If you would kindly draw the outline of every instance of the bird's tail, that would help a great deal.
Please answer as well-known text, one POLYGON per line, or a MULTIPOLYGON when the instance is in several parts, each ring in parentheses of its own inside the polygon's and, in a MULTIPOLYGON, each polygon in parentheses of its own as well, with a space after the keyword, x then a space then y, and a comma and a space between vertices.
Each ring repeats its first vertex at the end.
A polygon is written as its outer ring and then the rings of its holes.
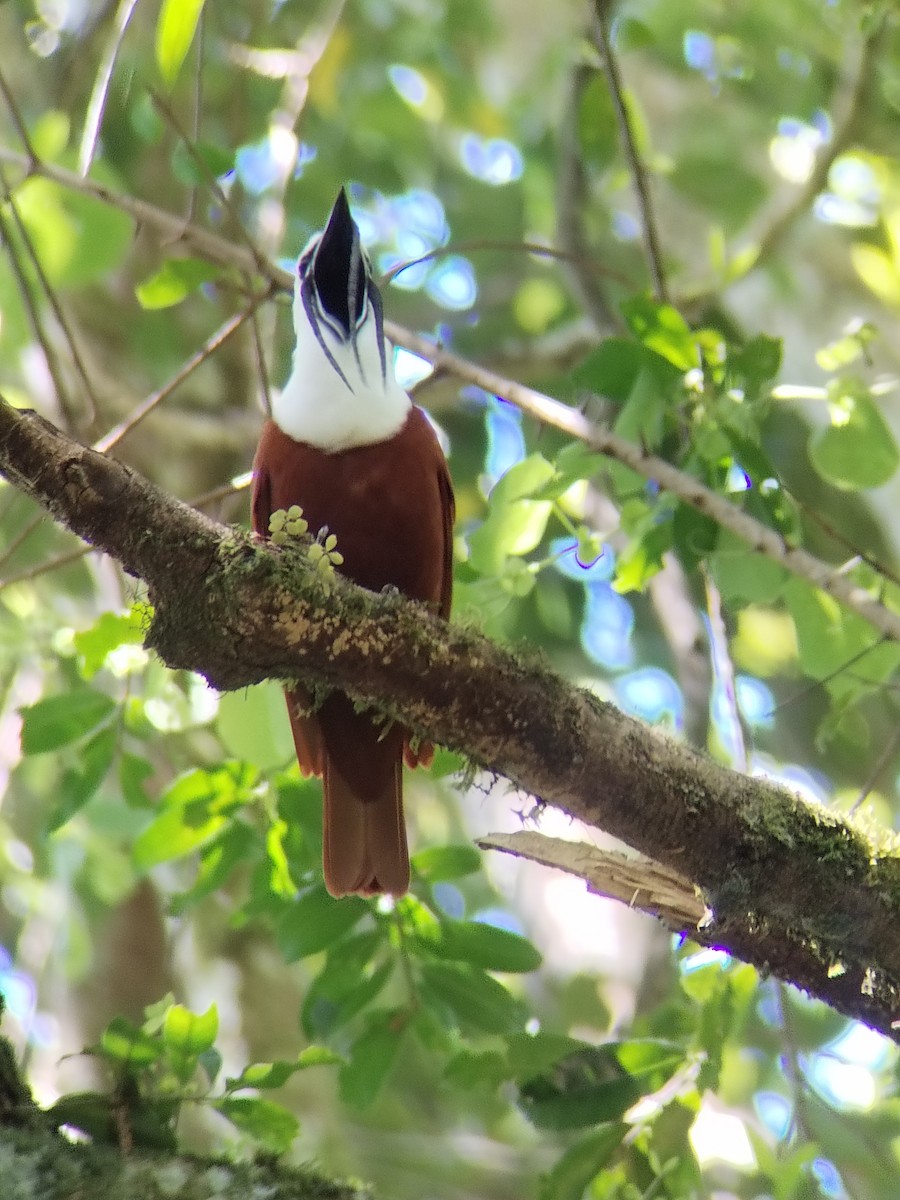
POLYGON ((402 797, 402 764, 399 757, 381 793, 363 800, 334 767, 326 752, 324 758, 323 861, 326 887, 334 897, 350 894, 370 895, 385 892, 399 897, 408 890, 410 873, 402 797))

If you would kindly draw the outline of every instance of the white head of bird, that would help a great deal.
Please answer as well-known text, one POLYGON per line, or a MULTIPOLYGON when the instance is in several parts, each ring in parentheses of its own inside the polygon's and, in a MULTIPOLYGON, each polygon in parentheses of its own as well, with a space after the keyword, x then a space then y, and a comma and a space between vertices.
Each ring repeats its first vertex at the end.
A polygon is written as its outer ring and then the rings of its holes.
POLYGON ((293 308, 296 342, 291 376, 273 404, 273 420, 290 438, 332 452, 384 441, 398 432, 407 418, 412 402, 394 378, 391 343, 384 337, 381 298, 343 189, 340 190, 324 230, 310 240, 298 260, 293 308))

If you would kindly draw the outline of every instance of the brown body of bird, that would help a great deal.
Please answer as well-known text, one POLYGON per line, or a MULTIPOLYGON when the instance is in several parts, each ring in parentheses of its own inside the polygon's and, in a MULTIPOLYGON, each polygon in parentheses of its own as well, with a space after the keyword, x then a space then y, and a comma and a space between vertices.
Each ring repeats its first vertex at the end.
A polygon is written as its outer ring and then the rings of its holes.
MULTIPOLYGON (((447 462, 426 414, 411 403, 394 378, 381 325, 380 300, 342 190, 324 232, 312 240, 300 258, 294 313, 297 344, 292 375, 264 426, 254 462, 252 513, 254 531, 265 538, 273 511, 299 505, 312 533, 324 527, 336 536, 342 574, 374 592, 390 587, 413 599, 429 603, 446 619, 451 604, 453 496, 447 462)), ((356 710, 346 694, 334 692, 313 713, 308 697, 299 689, 285 693, 301 772, 323 777, 323 863, 326 886, 333 895, 406 892, 410 878, 402 795, 402 765, 429 761, 430 749, 411 750, 408 730, 356 710)))

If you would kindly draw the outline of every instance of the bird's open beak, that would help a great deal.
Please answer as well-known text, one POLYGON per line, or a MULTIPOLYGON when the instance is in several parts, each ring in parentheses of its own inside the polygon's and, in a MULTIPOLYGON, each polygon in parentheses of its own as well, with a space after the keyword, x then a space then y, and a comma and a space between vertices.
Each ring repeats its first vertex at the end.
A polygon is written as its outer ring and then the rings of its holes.
POLYGON ((359 232, 350 212, 345 190, 341 188, 315 252, 313 268, 315 286, 321 308, 342 328, 346 341, 353 342, 359 325, 365 314, 367 298, 367 271, 360 244, 359 232))

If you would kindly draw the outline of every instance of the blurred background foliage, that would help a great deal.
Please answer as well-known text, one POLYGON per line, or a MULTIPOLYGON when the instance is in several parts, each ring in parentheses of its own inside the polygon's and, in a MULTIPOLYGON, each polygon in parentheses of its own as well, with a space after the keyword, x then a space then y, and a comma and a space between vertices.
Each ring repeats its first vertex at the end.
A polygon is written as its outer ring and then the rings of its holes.
MULTIPOLYGON (((10 0, 0 7, 0 66, 8 100, 0 112, 0 386, 12 402, 33 406, 86 441, 102 439, 168 383, 247 301, 247 277, 199 257, 133 214, 23 168, 23 152, 119 190, 291 266, 345 181, 372 261, 385 273, 421 256, 384 289, 387 315, 500 372, 571 402, 670 459, 896 606, 897 310, 900 305, 900 42, 892 2, 761 0, 752 5, 640 0, 614 5, 606 20, 636 153, 625 152, 595 12, 583 1, 392 0, 220 4, 10 0), (661 250, 654 281, 634 179, 644 162, 661 250)), ((464 789, 452 754, 407 781, 415 887, 398 905, 329 900, 320 883, 319 788, 298 778, 277 687, 218 697, 200 679, 168 672, 143 651, 141 590, 5 487, 0 488, 0 981, 11 1035, 42 1103, 60 1099, 60 1120, 106 1137, 110 1110, 82 1094, 127 1074, 137 1081, 136 1134, 166 1147, 183 1097, 180 1144, 262 1146, 369 1179, 390 1197, 895 1197, 900 1147, 896 1046, 721 954, 673 942, 652 922, 539 867, 477 857, 471 836, 518 825, 530 801, 487 779, 464 789)), ((563 671, 739 768, 771 773, 823 805, 860 809, 871 825, 893 830, 898 802, 897 650, 825 597, 616 464, 585 453, 506 403, 398 351, 396 369, 443 429, 458 496, 456 613, 498 638, 540 645, 563 671)), ((247 522, 246 474, 269 391, 285 379, 291 347, 286 305, 267 301, 116 444, 115 454, 220 519, 247 522)), ((599 837, 543 811, 539 827, 560 837, 599 837)))

